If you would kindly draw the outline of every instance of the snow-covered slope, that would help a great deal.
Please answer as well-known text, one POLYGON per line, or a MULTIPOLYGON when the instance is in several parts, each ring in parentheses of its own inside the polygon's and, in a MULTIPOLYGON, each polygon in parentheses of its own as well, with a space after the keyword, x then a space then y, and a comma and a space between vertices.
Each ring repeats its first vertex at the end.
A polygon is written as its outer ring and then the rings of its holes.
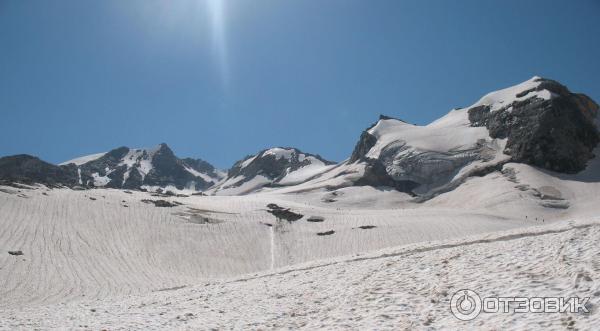
POLYGON ((600 323, 600 315, 597 310, 600 268, 597 258, 600 254, 600 223, 596 222, 562 222, 549 226, 528 227, 489 235, 478 235, 460 239, 417 244, 373 252, 363 255, 315 262, 237 278, 207 281, 168 288, 143 295, 108 297, 104 299, 86 298, 65 304, 29 307, 7 307, 0 312, 0 325, 7 329, 54 329, 163 330, 246 329, 269 330, 291 329, 314 330, 467 330, 595 330, 600 323), (513 304, 508 313, 481 313, 472 321, 462 321, 450 314, 451 297, 461 289, 471 289, 481 297, 568 297, 591 298, 587 304, 590 313, 515 313, 513 304))
POLYGON ((335 168, 287 192, 324 188, 337 188, 356 185, 387 186, 423 199, 428 199, 441 193, 453 190, 469 178, 500 170, 503 164, 509 161, 530 164, 559 172, 574 173, 582 170, 594 155, 593 150, 600 141, 598 122, 598 105, 584 95, 571 93, 567 88, 554 81, 536 77, 518 85, 488 94, 469 107, 453 110, 443 117, 425 126, 413 125, 398 119, 383 116, 374 124, 363 132, 350 158, 335 168))
POLYGON ((85 155, 87 156, 78 157, 74 159, 60 163, 59 164, 59 165, 63 165, 74 164, 78 166, 96 160, 101 157, 105 155, 107 153, 95 153, 97 154, 85 155))
POLYGON ((275 187, 295 185, 306 181, 334 167, 333 162, 325 160, 318 155, 304 153, 297 149, 293 148, 288 148, 277 147, 264 150, 255 155, 246 157, 245 159, 239 161, 229 170, 226 178, 220 183, 209 191, 214 194, 221 195, 233 195, 246 194, 258 191, 265 187, 275 187))
POLYGON ((389 247, 447 239, 576 219, 595 219, 600 211, 596 199, 600 192, 600 161, 594 160, 583 173, 572 175, 559 174, 516 163, 505 163, 501 171, 469 179, 457 189, 421 203, 414 203, 406 193, 369 187, 347 187, 334 190, 315 190, 291 194, 276 190, 242 196, 200 196, 156 197, 147 192, 100 189, 81 191, 66 189, 0 187, 0 252, 23 250, 22 258, 0 253, 0 307, 26 306, 93 298, 104 298, 194 284, 202 280, 264 271, 322 259, 359 254, 389 247), (272 213, 278 207, 302 216, 299 220, 289 221, 272 213), (157 207, 148 200, 172 201, 172 207, 157 207))
POLYGON ((533 98, 544 100, 549 100, 557 96, 555 93, 545 88, 539 88, 544 79, 538 76, 535 76, 530 79, 517 85, 489 93, 483 97, 477 102, 469 107, 467 107, 468 109, 480 106, 489 106, 492 111, 507 109, 508 110, 516 102, 518 102, 533 98))

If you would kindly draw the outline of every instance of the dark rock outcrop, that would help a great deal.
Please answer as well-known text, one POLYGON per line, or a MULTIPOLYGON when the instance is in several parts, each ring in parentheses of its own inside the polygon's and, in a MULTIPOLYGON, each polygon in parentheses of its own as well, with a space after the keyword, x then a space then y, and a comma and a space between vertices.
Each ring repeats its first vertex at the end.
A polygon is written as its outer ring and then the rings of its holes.
POLYGON ((369 128, 362 132, 360 137, 350 157, 349 162, 352 163, 361 160, 365 160, 365 156, 368 152, 377 142, 377 138, 368 132, 369 128))
POLYGON ((414 195, 413 190, 420 185, 419 183, 411 180, 396 180, 388 173, 383 163, 380 159, 365 159, 365 170, 363 176, 354 183, 355 185, 362 186, 371 186, 375 187, 384 186, 393 188, 399 191, 414 195))
POLYGON ((216 173, 214 167, 202 160, 186 159, 178 159, 169 147, 164 143, 152 150, 133 150, 126 147, 122 147, 112 150, 101 157, 78 166, 80 170, 82 185, 91 186, 96 186, 95 177, 108 177, 109 181, 104 187, 110 188, 139 189, 143 186, 156 186, 160 187, 173 186, 179 189, 189 188, 197 190, 203 190, 213 185, 218 180, 208 181, 203 177, 197 176, 194 172, 205 174, 209 177, 216 173), (210 173, 204 172, 203 169, 210 169, 210 173), (142 173, 149 168, 147 173, 142 173))
POLYGON ((41 183, 50 186, 57 186, 61 185, 72 186, 77 184, 77 171, 75 165, 58 166, 45 162, 36 157, 22 154, 22 155, 9 156, 0 158, 0 183, 10 183, 15 182, 28 184, 41 183))
POLYGON ((197 190, 202 190, 211 186, 215 182, 208 182, 204 179, 194 175, 186 169, 184 161, 177 158, 169 147, 165 144, 161 144, 159 148, 154 155, 151 162, 153 167, 144 179, 144 185, 155 186, 159 186, 163 187, 168 185, 172 185, 180 189, 190 186, 197 190))
MULTIPOLYGON (((377 138, 369 133, 368 131, 372 128, 377 125, 378 122, 375 122, 362 132, 360 137, 354 149, 348 162, 353 163, 360 160, 366 160, 365 156, 368 152, 377 142, 377 138)), ((379 121, 384 120, 395 120, 399 121, 406 122, 399 119, 381 114, 379 116, 379 121)))
POLYGON ((522 92, 516 95, 522 97, 534 91, 549 90, 554 96, 548 100, 532 97, 506 105, 502 109, 491 111, 490 106, 482 105, 468 109, 469 119, 473 126, 484 126, 489 130, 491 138, 508 138, 504 153, 511 156, 512 161, 528 164, 563 173, 575 173, 584 169, 588 160, 594 157, 592 151, 600 141, 600 134, 595 124, 599 108, 597 104, 585 95, 572 93, 564 86, 555 81, 539 78, 540 83, 536 88, 522 92))

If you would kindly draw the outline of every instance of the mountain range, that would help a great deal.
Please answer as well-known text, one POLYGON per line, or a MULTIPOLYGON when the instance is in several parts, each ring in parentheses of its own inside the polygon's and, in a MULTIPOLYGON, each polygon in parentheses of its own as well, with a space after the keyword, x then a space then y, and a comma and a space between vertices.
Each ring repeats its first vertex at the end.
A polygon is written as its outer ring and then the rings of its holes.
POLYGON ((482 176, 501 169, 506 162, 522 163, 558 173, 577 173, 585 169, 600 141, 600 119, 598 115, 599 105, 584 94, 573 93, 556 81, 536 76, 520 84, 487 94, 470 106, 453 110, 439 119, 425 126, 415 125, 383 115, 361 134, 350 157, 339 163, 328 161, 318 155, 303 152, 293 147, 277 147, 264 150, 237 161, 228 171, 221 171, 202 159, 178 158, 166 144, 147 149, 116 148, 108 152, 81 157, 55 165, 29 155, 17 155, 0 158, 0 183, 39 183, 51 186, 65 186, 73 188, 110 188, 153 191, 162 190, 202 192, 213 195, 236 195, 275 190, 296 192, 319 189, 331 190, 351 186, 389 187, 422 200, 455 189, 472 176, 482 176))

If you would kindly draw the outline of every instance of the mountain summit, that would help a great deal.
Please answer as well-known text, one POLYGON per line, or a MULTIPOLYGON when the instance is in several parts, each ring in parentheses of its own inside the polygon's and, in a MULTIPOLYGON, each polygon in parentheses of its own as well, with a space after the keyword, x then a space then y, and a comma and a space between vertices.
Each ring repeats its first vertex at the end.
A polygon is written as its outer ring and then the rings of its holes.
POLYGON ((131 189, 148 189, 153 190, 159 188, 173 187, 180 190, 185 189, 197 191, 204 190, 212 186, 222 178, 224 174, 205 161, 191 158, 181 159, 177 158, 167 144, 163 143, 153 148, 147 149, 131 149, 127 147, 119 147, 108 152, 85 156, 64 162, 57 166, 26 155, 1 159, 5 165, 0 160, 0 179, 30 182, 38 182, 46 184, 61 184, 69 186, 96 187, 131 189))
POLYGON ((555 81, 536 76, 518 85, 488 94, 471 106, 455 110, 426 126, 418 126, 384 116, 376 123, 363 132, 347 164, 358 164, 363 174, 352 180, 355 185, 390 186, 411 194, 430 196, 454 188, 470 176, 479 176, 500 169, 503 164, 509 162, 525 163, 559 172, 574 173, 584 169, 600 139, 598 116, 598 105, 585 95, 572 93, 564 86, 555 81))
POLYGON ((133 149, 121 147, 108 152, 81 157, 56 166, 27 155, 0 158, 0 181, 34 182, 53 185, 157 190, 168 187, 200 191, 218 195, 235 195, 285 187, 287 192, 321 189, 330 190, 350 186, 390 187, 402 192, 425 199, 456 188, 470 177, 481 176, 501 170, 507 162, 523 163, 561 173, 576 173, 585 169, 600 141, 599 106, 587 96, 571 92, 558 82, 536 76, 520 84, 487 94, 471 106, 453 110, 441 118, 425 126, 415 125, 384 115, 362 133, 349 159, 337 165, 320 157, 289 147, 278 147, 266 149, 239 161, 225 174, 203 160, 177 158, 165 143, 151 149, 133 149))
POLYGON ((287 147, 277 147, 263 150, 255 155, 251 155, 235 163, 228 173, 226 179, 212 190, 215 194, 225 195, 240 194, 246 194, 260 189, 264 187, 271 187, 290 186, 304 182, 330 168, 334 165, 334 162, 328 161, 319 156, 303 152, 295 148, 287 147))
POLYGON ((594 155, 592 151, 600 141, 598 122, 598 105, 586 95, 571 93, 566 87, 555 81, 535 76, 529 80, 513 87, 488 94, 476 103, 468 108, 468 116, 472 126, 488 128, 490 138, 507 139, 504 153, 511 156, 511 161, 530 164, 550 170, 567 173, 575 173, 584 169, 587 163, 594 155))

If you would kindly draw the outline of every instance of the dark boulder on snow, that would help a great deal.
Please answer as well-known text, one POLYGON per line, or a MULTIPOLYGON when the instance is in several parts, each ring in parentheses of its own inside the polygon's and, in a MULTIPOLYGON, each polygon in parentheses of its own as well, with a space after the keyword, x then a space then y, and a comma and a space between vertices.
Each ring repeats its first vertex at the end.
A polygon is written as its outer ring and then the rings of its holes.
POLYGON ((318 232, 317 235, 320 236, 327 236, 332 235, 336 232, 333 230, 328 230, 330 231, 318 232))
POLYGON ((268 209, 267 212, 273 215, 278 219, 281 220, 285 220, 289 222, 293 222, 298 220, 302 218, 304 215, 297 213, 291 211, 290 209, 281 207, 275 204, 271 203, 267 205, 268 209))
POLYGON ((325 218, 321 216, 311 216, 307 218, 307 222, 324 222, 325 218))
POLYGON ((181 205, 181 203, 176 202, 172 202, 164 200, 156 200, 144 199, 140 201, 148 204, 152 204, 157 207, 175 207, 181 205))

